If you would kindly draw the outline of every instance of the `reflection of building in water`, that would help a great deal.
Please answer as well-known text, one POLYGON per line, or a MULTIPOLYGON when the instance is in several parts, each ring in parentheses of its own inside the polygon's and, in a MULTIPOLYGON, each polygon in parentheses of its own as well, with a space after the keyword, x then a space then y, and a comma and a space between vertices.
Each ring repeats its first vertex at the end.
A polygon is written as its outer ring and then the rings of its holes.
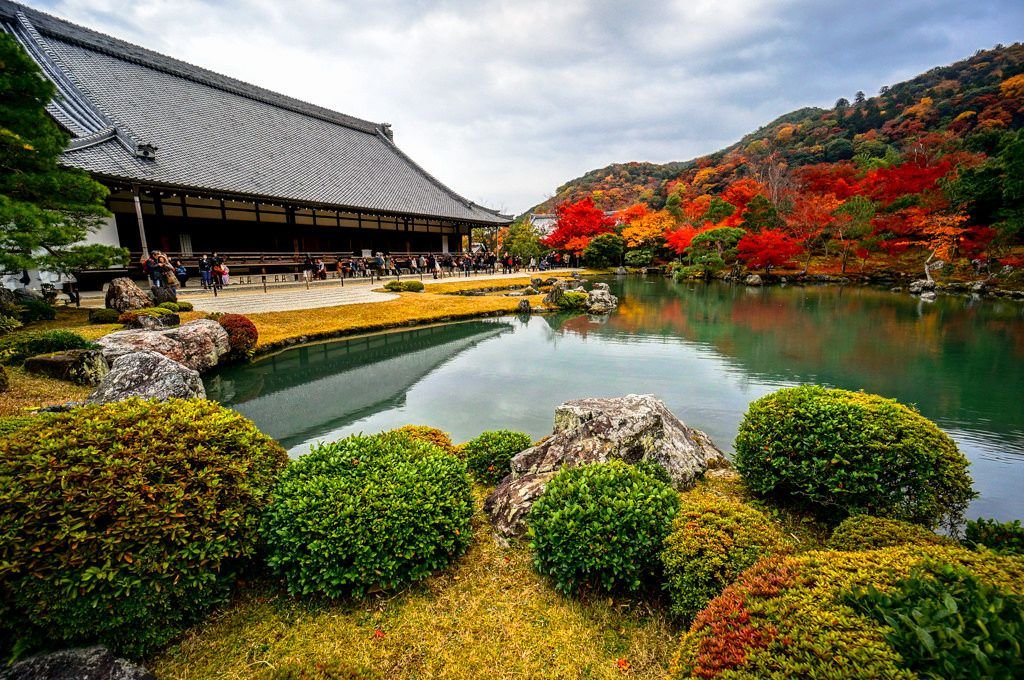
POLYGON ((291 349, 250 365, 225 370, 207 379, 208 398, 225 403, 257 423, 261 430, 287 447, 294 441, 305 441, 321 433, 337 429, 383 408, 403 404, 407 390, 440 365, 481 341, 513 329, 508 323, 478 321, 368 336, 351 340, 319 344, 291 349))

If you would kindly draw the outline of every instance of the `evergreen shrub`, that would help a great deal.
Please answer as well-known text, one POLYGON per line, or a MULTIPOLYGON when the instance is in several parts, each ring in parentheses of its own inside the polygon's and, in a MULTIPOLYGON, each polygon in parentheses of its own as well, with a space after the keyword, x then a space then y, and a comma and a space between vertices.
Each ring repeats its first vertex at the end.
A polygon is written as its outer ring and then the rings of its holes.
POLYGON ((1011 522, 1000 522, 994 519, 978 518, 980 519, 967 521, 965 538, 968 545, 975 548, 983 546, 998 553, 1016 555, 1024 555, 1024 530, 1019 519, 1011 522))
POLYGON ((401 292, 403 289, 403 282, 396 280, 387 282, 384 286, 385 290, 393 292, 401 292))
POLYGON ((49 353, 75 349, 91 349, 97 346, 78 334, 68 330, 49 330, 47 331, 30 331, 11 334, 0 338, 0 359, 4 363, 9 365, 22 363, 28 357, 49 353))
POLYGON ((404 435, 414 440, 428 443, 433 445, 452 455, 457 455, 459 451, 452 441, 449 434, 437 428, 427 426, 411 425, 407 425, 393 430, 393 431, 404 435))
POLYGON ((429 443, 418 441, 399 433, 390 432, 372 436, 355 435, 336 442, 321 445, 288 465, 275 490, 273 504, 264 515, 263 534, 267 542, 267 565, 284 580, 288 592, 294 595, 322 594, 333 598, 364 595, 367 591, 392 588, 421 579, 446 566, 467 549, 471 538, 472 494, 464 462, 429 443))
MULTIPOLYGON (((987 553, 976 553, 956 546, 908 545, 861 552, 815 551, 792 556, 773 556, 758 561, 698 614, 689 630, 684 633, 669 672, 671 678, 710 678, 719 676, 742 678, 849 678, 986 677, 982 675, 917 675, 907 664, 907 660, 888 638, 893 628, 850 604, 849 594, 870 587, 892 594, 914 569, 928 563, 945 562, 972 573, 982 584, 1019 597, 1024 589, 1024 560, 987 553)), ((903 607, 888 614, 895 618, 909 611, 903 607)), ((944 604, 941 598, 928 608, 944 604)), ((976 612, 972 603, 967 611, 976 612)))
POLYGON ((585 591, 637 591, 658 583, 660 573, 659 554, 679 505, 679 496, 671 487, 629 464, 617 461, 561 469, 531 508, 527 522, 536 571, 552 579, 555 588, 562 593, 570 594, 585 591))
POLYGON ((557 303, 560 308, 568 310, 576 310, 585 308, 589 297, 586 292, 578 291, 567 291, 562 294, 557 303))
POLYGON ((23 326, 23 323, 17 317, 0 314, 0 335, 5 335, 23 326))
POLYGON ((17 304, 20 311, 20 320, 26 324, 37 321, 48 320, 54 320, 56 317, 56 309, 52 304, 41 298, 28 296, 17 299, 17 304))
POLYGON ((466 460, 469 469, 479 481, 488 484, 496 484, 511 472, 511 460, 515 455, 532 446, 531 436, 521 432, 506 430, 495 431, 486 431, 461 446, 461 451, 466 460))
POLYGON ((868 550, 903 545, 927 545, 931 544, 948 545, 955 544, 951 539, 941 536, 922 526, 902 521, 865 515, 855 515, 846 519, 838 525, 827 542, 828 547, 835 550, 850 551, 868 550))
POLYGON ((1022 678, 1024 672, 1024 599, 988 585, 961 567, 938 563, 915 567, 907 579, 896 584, 892 590, 884 592, 870 584, 854 592, 844 601, 885 627, 884 638, 902 658, 904 667, 925 678, 1022 678))
POLYGON ((179 312, 190 312, 194 310, 194 306, 192 302, 180 300, 175 304, 177 304, 179 312))
POLYGON ((786 541, 778 529, 759 511, 738 501, 708 493, 692 492, 683 495, 679 511, 675 518, 661 554, 666 592, 670 596, 672 614, 689 621, 740 574, 763 556, 789 551, 786 541))
POLYGON ((865 514, 902 520, 933 527, 939 524, 955 529, 974 494, 967 460, 950 437, 917 411, 880 396, 810 385, 779 390, 751 403, 738 431, 734 463, 753 492, 810 509, 827 521, 840 521, 850 514, 865 514))
POLYGON ((424 285, 421 281, 417 280, 402 281, 402 290, 408 292, 422 292, 424 289, 424 285))
POLYGON ((232 359, 240 359, 250 357, 254 350, 258 341, 258 330, 251 320, 242 314, 221 314, 216 320, 228 333, 232 359))
POLYGON ((89 311, 89 322, 95 324, 112 324, 118 322, 120 314, 117 310, 106 308, 96 308, 89 311))
POLYGON ((175 313, 180 312, 180 307, 178 303, 169 301, 158 304, 157 307, 163 308, 175 313))
POLYGON ((277 475, 288 459, 284 450, 238 413, 210 401, 172 399, 162 402, 133 399, 38 417, 0 438, 0 601, 10 609, 0 612, 0 624, 9 639, 21 637, 20 646, 101 643, 120 653, 139 658, 153 652, 223 599, 244 559, 254 554, 260 517, 277 475))

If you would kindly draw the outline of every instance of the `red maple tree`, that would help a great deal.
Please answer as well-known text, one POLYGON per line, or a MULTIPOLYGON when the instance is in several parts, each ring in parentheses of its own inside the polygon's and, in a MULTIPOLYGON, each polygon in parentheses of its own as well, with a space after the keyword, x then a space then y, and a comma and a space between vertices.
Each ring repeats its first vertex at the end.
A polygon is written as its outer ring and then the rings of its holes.
POLYGON ((772 268, 782 266, 796 256, 803 252, 803 248, 799 242, 780 229, 770 229, 759 232, 749 232, 741 238, 737 245, 738 253, 737 257, 750 269, 764 269, 767 274, 772 268))
POLYGON ((546 247, 562 250, 566 249, 566 245, 572 240, 575 251, 583 243, 583 247, 593 237, 603 233, 610 233, 614 231, 612 219, 605 216, 604 212, 597 208, 590 196, 573 203, 562 203, 556 209, 556 229, 542 242, 546 247))

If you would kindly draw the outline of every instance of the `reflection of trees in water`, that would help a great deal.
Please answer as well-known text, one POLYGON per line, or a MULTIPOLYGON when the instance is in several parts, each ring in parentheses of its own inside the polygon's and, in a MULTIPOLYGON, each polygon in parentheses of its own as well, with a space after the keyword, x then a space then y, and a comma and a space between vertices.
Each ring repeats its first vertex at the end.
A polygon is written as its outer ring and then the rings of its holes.
POLYGON ((621 304, 603 327, 574 320, 561 324, 564 331, 615 337, 629 342, 628 336, 676 337, 706 346, 735 361, 743 371, 773 381, 812 381, 880 393, 919 406, 933 417, 957 418, 964 409, 984 412, 1003 426, 1018 430, 1024 427, 1024 411, 1017 402, 1024 389, 1024 304, 987 301, 980 304, 967 298, 945 297, 920 309, 917 298, 873 289, 826 286, 750 288, 718 283, 674 283, 634 277, 615 283, 621 304))

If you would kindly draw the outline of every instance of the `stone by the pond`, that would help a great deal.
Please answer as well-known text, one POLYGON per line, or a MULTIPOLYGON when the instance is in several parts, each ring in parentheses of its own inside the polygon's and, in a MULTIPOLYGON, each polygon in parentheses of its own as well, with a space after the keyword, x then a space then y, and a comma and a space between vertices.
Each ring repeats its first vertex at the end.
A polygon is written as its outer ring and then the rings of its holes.
POLYGON ((156 680, 156 676, 145 668, 134 664, 124 659, 117 658, 105 647, 98 646, 85 648, 69 649, 30 657, 0 670, 0 680, 156 680))
POLYGON ((175 313, 169 313, 156 316, 146 315, 140 315, 136 316, 124 325, 131 329, 142 329, 147 330, 168 328, 180 325, 180 316, 175 313))
POLYGON ((762 278, 757 274, 749 274, 744 280, 744 284, 748 286, 762 286, 763 284, 762 278))
POLYGON ((551 285, 550 289, 543 299, 543 303, 547 304, 557 306, 561 300, 569 286, 569 282, 564 280, 555 280, 551 285))
POLYGON ((935 292, 931 291, 925 291, 919 294, 920 299, 924 301, 932 302, 936 300, 937 296, 935 292))
POLYGON ((486 500, 484 505, 498 534, 507 537, 521 535, 525 530, 525 517, 547 483, 561 468, 620 459, 630 463, 646 460, 658 464, 666 470, 675 488, 681 490, 691 487, 707 470, 728 465, 726 458, 706 434, 683 424, 661 401, 651 395, 630 395, 620 398, 592 398, 565 402, 556 409, 553 435, 516 455, 511 462, 512 471, 486 500))
POLYGON ((30 373, 68 381, 81 385, 94 386, 99 384, 109 371, 109 366, 101 351, 81 349, 82 350, 70 350, 31 357, 25 360, 24 367, 30 373))
POLYGON ((605 283, 597 282, 592 285, 592 291, 601 291, 610 292, 610 288, 609 284, 605 283))
POLYGON ((909 286, 908 291, 912 294, 918 295, 926 291, 933 291, 936 285, 934 281, 930 281, 925 279, 914 280, 909 286))
POLYGON ((156 287, 155 286, 150 288, 150 294, 152 298, 154 306, 158 306, 163 303, 169 302, 176 303, 178 299, 175 290, 166 286, 156 287))
POLYGON ((112 280, 107 289, 105 299, 105 307, 121 312, 148 307, 152 304, 147 294, 128 277, 120 277, 112 280))
POLYGON ((587 311, 591 314, 607 314, 614 310, 618 305, 618 298, 609 292, 606 284, 596 284, 594 288, 588 293, 587 304, 587 311), (598 285, 605 285, 604 289, 597 288, 598 285))
POLYGON ((524 299, 520 300, 517 306, 517 314, 527 314, 531 313, 531 306, 529 300, 524 299))
POLYGON ((143 350, 123 355, 112 362, 109 372, 100 385, 88 398, 88 403, 104 403, 118 401, 132 397, 163 399, 174 398, 206 398, 205 388, 198 372, 154 351, 143 350))
POLYGON ((197 371, 204 371, 217 365, 220 360, 230 352, 228 334, 220 324, 211 319, 199 319, 175 328, 156 330, 125 330, 106 335, 97 340, 107 361, 112 364, 117 358, 141 350, 154 351, 197 371))
POLYGON ((544 285, 544 280, 538 277, 534 277, 530 279, 530 283, 531 287, 535 288, 539 288, 544 285))

